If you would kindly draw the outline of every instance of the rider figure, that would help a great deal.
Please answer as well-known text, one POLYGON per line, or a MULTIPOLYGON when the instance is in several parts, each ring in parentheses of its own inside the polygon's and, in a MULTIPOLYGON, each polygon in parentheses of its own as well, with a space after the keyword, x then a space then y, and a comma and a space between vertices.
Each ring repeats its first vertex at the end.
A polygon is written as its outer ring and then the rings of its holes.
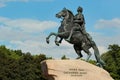
POLYGON ((75 27, 73 27, 67 40, 70 41, 71 37, 73 33, 73 31, 78 31, 82 32, 82 34, 88 38, 91 43, 92 39, 90 35, 86 32, 85 27, 85 21, 83 13, 82 15, 83 9, 83 8, 79 6, 77 10, 78 13, 74 16, 74 18, 73 22, 75 25, 75 27))

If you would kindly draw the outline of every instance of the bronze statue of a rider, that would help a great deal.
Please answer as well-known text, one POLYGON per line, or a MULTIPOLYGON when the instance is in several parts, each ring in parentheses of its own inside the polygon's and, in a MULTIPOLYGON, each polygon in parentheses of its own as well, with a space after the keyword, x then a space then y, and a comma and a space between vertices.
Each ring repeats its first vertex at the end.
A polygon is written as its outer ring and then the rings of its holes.
MULTIPOLYGON (((82 31, 80 32, 84 35, 83 36, 87 37, 91 44, 92 42, 92 37, 86 32, 85 27, 85 21, 83 13, 82 15, 83 9, 83 8, 79 6, 77 10, 78 13, 74 16, 74 18, 73 22, 75 26, 73 27, 67 40, 67 41, 71 41, 70 40, 74 31, 82 31)), ((84 45, 86 40, 85 39, 82 43, 82 45, 84 45)))
POLYGON ((62 39, 63 39, 73 45, 73 47, 75 51, 78 55, 78 56, 77 60, 78 59, 82 57, 81 51, 83 51, 88 54, 86 60, 87 62, 91 56, 91 53, 89 49, 92 48, 94 51, 94 53, 97 63, 98 66, 102 67, 106 64, 104 62, 100 57, 99 51, 96 44, 92 39, 90 35, 86 32, 85 27, 85 21, 84 17, 82 13, 83 11, 82 7, 78 7, 77 11, 78 13, 74 16, 72 12, 70 10, 66 9, 64 9, 57 13, 56 16, 58 18, 63 18, 63 19, 59 28, 58 27, 58 31, 57 33, 53 32, 51 32, 48 36, 47 38, 46 36, 46 42, 48 43, 50 42, 49 39, 52 35, 56 36, 55 39, 55 44, 59 43, 58 44, 58 46, 60 42, 61 44, 62 39), (60 41, 57 41, 58 36, 60 39, 60 41))

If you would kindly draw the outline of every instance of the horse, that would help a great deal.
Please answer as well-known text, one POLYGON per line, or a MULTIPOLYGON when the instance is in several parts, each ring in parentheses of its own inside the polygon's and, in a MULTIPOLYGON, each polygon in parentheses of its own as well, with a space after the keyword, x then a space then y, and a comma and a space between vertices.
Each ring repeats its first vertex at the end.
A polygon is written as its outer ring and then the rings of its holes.
POLYGON ((92 55, 90 51, 88 50, 91 48, 93 48, 95 57, 97 62, 97 64, 99 67, 103 67, 105 63, 104 62, 100 57, 99 51, 94 41, 90 42, 87 37, 83 36, 83 33, 80 31, 74 31, 72 36, 71 37, 70 41, 67 40, 67 39, 69 36, 72 28, 76 26, 75 25, 73 21, 74 20, 74 16, 72 12, 69 10, 65 8, 58 13, 56 15, 57 18, 62 18, 63 20, 61 23, 60 27, 58 29, 58 33, 51 32, 47 38, 46 36, 46 42, 49 43, 49 39, 52 35, 56 36, 55 41, 56 45, 60 46, 59 45, 59 43, 61 43, 63 39, 69 43, 73 45, 75 51, 78 55, 78 56, 77 60, 78 59, 82 57, 81 51, 83 50, 86 54, 87 52, 87 56, 86 61, 89 61, 89 59, 91 56, 92 55), (59 36, 60 38, 60 39, 58 42, 57 39, 59 36))

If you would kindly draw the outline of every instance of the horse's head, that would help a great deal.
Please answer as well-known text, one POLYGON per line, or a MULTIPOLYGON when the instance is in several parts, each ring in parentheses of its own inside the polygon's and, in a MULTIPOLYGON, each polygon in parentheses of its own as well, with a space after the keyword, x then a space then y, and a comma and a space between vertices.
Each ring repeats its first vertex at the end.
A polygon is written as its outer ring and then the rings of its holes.
POLYGON ((71 16, 69 15, 73 16, 72 12, 65 8, 63 8, 63 10, 56 14, 57 19, 58 18, 63 18, 71 16))

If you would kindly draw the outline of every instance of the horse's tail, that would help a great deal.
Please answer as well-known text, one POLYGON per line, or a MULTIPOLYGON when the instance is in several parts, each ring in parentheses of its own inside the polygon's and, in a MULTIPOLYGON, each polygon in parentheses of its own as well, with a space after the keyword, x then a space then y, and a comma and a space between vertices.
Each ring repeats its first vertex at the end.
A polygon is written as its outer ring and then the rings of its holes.
POLYGON ((101 59, 99 51, 94 41, 92 43, 92 47, 94 50, 94 54, 98 64, 102 66, 106 65, 105 64, 103 60, 101 59))

